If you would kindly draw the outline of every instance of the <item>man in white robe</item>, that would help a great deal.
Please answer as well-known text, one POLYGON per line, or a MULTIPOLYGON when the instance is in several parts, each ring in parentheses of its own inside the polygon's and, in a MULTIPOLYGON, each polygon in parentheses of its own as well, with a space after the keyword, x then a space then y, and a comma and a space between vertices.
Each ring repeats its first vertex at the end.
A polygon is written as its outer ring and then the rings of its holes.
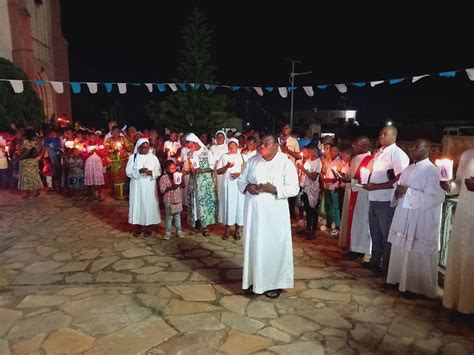
POLYGON ((126 168, 126 173, 130 179, 129 214, 129 223, 137 226, 134 235, 136 237, 140 236, 142 230, 142 226, 145 226, 144 236, 147 237, 152 235, 150 227, 152 225, 159 224, 161 221, 156 180, 161 174, 161 168, 157 157, 150 152, 148 139, 142 138, 137 141, 134 150, 134 154, 129 157, 126 168))
POLYGON ((445 198, 445 193, 440 185, 439 169, 428 159, 431 146, 428 140, 418 139, 410 150, 410 154, 414 164, 409 165, 402 173, 392 201, 396 208, 389 233, 389 241, 392 245, 386 284, 391 285, 399 284, 398 290, 404 293, 405 298, 416 298, 420 294, 434 299, 438 294, 438 269, 442 204, 445 198))
POLYGON ((450 194, 455 195, 459 193, 459 199, 456 209, 451 234, 448 245, 448 256, 445 279, 444 289, 443 304, 446 308, 453 309, 466 314, 474 314, 474 201, 474 148, 464 152, 461 156, 459 165, 456 174, 456 178, 450 194))
POLYGON ((353 155, 351 160, 348 174, 343 177, 343 181, 346 183, 341 224, 341 231, 339 241, 339 246, 348 250, 347 258, 357 258, 371 253, 371 247, 372 247, 369 224, 369 205, 368 192, 361 187, 360 170, 367 167, 373 157, 368 151, 370 140, 366 137, 358 137, 352 145, 353 155))
POLYGON ((254 293, 259 294, 263 293, 270 298, 275 298, 280 295, 281 289, 294 287, 294 276, 291 227, 288 203, 288 198, 296 196, 299 191, 299 185, 297 171, 292 161, 283 153, 279 151, 278 139, 273 135, 265 135, 258 149, 259 154, 249 160, 238 181, 239 190, 245 195, 244 216, 244 249, 243 290, 252 288, 254 293))

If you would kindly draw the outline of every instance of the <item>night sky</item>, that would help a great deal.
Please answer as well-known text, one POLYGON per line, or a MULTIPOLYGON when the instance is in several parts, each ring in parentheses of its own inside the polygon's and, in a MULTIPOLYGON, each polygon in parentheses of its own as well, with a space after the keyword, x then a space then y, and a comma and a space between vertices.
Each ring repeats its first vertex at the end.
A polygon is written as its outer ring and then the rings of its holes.
MULTIPOLYGON (((185 20, 196 4, 207 13, 210 28, 214 31, 212 50, 212 63, 218 67, 217 78, 222 84, 287 86, 291 65, 283 58, 294 58, 304 62, 296 67, 297 72, 312 71, 311 75, 297 77, 296 85, 310 85, 326 83, 354 82, 404 77, 421 74, 474 67, 474 57, 469 36, 472 31, 468 22, 461 18, 462 9, 440 9, 429 14, 411 9, 396 9, 385 6, 368 13, 359 8, 351 8, 339 3, 333 8, 313 6, 310 1, 271 2, 255 1, 61 1, 63 33, 69 44, 70 76, 72 81, 153 82, 169 82, 176 74, 178 51, 181 45, 181 30, 185 20)), ((474 91, 474 82, 470 82, 465 73, 459 73, 455 79, 427 78, 415 84, 407 83, 391 86, 387 84, 374 88, 358 88, 351 86, 346 95, 339 94, 335 88, 317 91, 313 98, 308 98, 302 90, 295 93, 295 110, 316 108, 323 109, 348 108, 357 109, 360 123, 390 120, 397 122, 417 120, 474 120, 470 108, 474 91)), ((118 100, 128 123, 143 127, 151 125, 146 120, 144 106, 150 99, 161 100, 166 95, 156 93, 150 94, 145 87, 130 87, 127 95, 85 93, 73 96, 73 119, 98 127, 105 126, 105 113, 118 100)), ((268 122, 256 103, 280 119, 284 111, 289 111, 290 100, 281 98, 275 93, 260 97, 254 93, 240 92, 232 96, 236 99, 235 113, 244 118, 246 103, 249 110, 248 120, 257 127, 267 126, 268 122)))

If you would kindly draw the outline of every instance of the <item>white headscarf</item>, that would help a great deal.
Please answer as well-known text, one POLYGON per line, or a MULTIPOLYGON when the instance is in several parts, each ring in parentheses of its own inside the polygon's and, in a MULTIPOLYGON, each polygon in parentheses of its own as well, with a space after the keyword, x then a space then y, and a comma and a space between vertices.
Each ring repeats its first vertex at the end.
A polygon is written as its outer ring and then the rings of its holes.
MULTIPOLYGON (((214 136, 214 139, 216 139, 216 137, 218 134, 222 134, 224 137, 224 141, 222 145, 224 145, 225 145, 229 142, 227 141, 227 137, 226 133, 222 130, 220 130, 216 132, 214 136)), ((220 145, 218 145, 216 141, 215 145, 220 146, 222 146, 220 145)))
POLYGON ((232 142, 237 144, 239 147, 239 142, 237 138, 232 138, 228 140, 227 143, 228 144, 232 142))
POLYGON ((188 142, 192 142, 196 143, 203 149, 207 150, 207 148, 203 143, 197 136, 197 135, 193 133, 189 133, 186 137, 185 140, 188 142))
POLYGON ((140 146, 145 143, 149 143, 149 140, 146 138, 140 138, 136 143, 134 149, 134 154, 137 154, 140 146))

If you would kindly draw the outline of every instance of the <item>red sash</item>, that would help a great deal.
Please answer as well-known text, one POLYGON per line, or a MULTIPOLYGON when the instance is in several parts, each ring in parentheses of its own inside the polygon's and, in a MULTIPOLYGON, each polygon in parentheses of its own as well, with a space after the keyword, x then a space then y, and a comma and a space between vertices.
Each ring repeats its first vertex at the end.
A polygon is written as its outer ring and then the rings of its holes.
MULTIPOLYGON (((357 191, 352 191, 351 189, 350 196, 349 205, 349 209, 348 214, 349 212, 347 228, 346 246, 350 251, 351 247, 351 230, 353 221, 354 211, 356 204, 358 193, 357 191)), ((362 161, 359 165, 353 178, 360 181, 360 172, 361 168, 367 167, 370 162, 373 158, 373 155, 367 155, 362 161)))

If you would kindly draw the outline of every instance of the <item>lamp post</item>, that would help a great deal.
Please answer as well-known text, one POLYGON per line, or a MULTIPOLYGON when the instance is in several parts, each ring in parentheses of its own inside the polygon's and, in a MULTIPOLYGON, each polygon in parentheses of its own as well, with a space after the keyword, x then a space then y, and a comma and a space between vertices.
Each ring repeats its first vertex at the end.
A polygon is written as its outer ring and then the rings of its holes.
POLYGON ((290 126, 293 127, 293 121, 294 101, 294 80, 295 76, 302 75, 304 75, 312 73, 311 71, 300 73, 295 73, 295 63, 303 64, 301 63, 303 62, 293 59, 284 59, 287 61, 291 61, 292 65, 292 71, 291 71, 289 80, 291 85, 291 92, 290 121, 290 126))

